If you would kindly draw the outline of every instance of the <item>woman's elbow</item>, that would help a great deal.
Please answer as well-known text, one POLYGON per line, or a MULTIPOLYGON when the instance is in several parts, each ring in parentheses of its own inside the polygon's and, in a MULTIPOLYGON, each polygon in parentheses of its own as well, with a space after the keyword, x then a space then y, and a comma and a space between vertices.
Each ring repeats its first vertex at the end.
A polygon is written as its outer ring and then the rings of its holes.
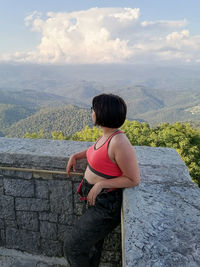
POLYGON ((138 186, 140 183, 140 176, 133 179, 133 186, 138 186))
POLYGON ((130 186, 128 187, 134 187, 140 184, 140 176, 131 176, 133 177, 129 176, 124 176, 127 177, 130 181, 130 186))
POLYGON ((131 178, 133 186, 138 186, 140 183, 140 173, 137 174, 132 176, 132 180, 131 178))

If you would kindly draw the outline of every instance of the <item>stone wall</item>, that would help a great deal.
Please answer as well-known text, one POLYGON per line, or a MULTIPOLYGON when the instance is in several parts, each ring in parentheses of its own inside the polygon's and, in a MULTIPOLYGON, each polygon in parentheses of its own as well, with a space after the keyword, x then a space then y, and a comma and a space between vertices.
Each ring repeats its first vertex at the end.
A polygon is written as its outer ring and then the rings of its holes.
MULTIPOLYGON (((6 247, 37 254, 62 257, 63 253, 62 249, 65 233, 70 230, 75 220, 81 215, 83 207, 83 203, 76 194, 76 190, 82 176, 72 176, 68 178, 64 175, 14 171, 8 170, 0 170, 0 246, 6 247)), ((86 149, 91 143, 82 142, 43 140, 15 139, 0 138, 0 166, 23 168, 30 168, 65 171, 66 164, 70 155, 78 151, 86 149)), ((119 227, 105 241, 102 259, 103 264, 109 263, 112 266, 120 266, 121 258, 121 232, 119 227)), ((80 161, 77 167, 77 171, 81 172, 85 169, 86 161, 80 161)))
MULTIPOLYGON (((124 267, 161 267, 165 266, 190 267, 200 267, 200 189, 192 182, 185 165, 174 149, 143 147, 135 147, 141 173, 141 182, 139 186, 132 188, 128 188, 123 191, 123 201, 122 226, 114 231, 107 239, 105 243, 102 260, 103 266, 121 266, 121 256, 124 267), (121 253, 121 229, 122 231, 122 256, 121 253)), ((0 246, 17 249, 37 254, 42 254, 50 256, 62 256, 62 245, 65 232, 70 230, 75 220, 82 212, 82 204, 75 192, 81 176, 72 176, 68 178, 64 175, 55 175, 34 173, 30 172, 8 171, 0 171, 0 246)), ((64 170, 68 159, 71 154, 88 148, 91 143, 83 142, 43 140, 15 139, 0 138, 0 166, 4 166, 57 170, 64 170)), ((86 161, 80 161, 76 170, 82 172, 86 165, 86 161)))
POLYGON ((141 181, 140 185, 134 188, 128 188, 124 190, 123 201, 123 215, 122 219, 123 223, 122 231, 123 235, 123 267, 167 267, 171 266, 182 267, 200 267, 200 189, 192 182, 186 167, 184 163, 174 149, 142 147, 136 147, 141 173, 141 181))

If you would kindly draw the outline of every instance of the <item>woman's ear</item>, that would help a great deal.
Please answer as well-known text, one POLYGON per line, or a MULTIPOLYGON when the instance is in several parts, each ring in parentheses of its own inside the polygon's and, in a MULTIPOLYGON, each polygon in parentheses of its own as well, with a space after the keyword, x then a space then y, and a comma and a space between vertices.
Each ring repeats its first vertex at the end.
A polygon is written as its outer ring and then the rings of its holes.
POLYGON ((94 110, 92 110, 92 120, 95 125, 96 123, 96 114, 94 110))

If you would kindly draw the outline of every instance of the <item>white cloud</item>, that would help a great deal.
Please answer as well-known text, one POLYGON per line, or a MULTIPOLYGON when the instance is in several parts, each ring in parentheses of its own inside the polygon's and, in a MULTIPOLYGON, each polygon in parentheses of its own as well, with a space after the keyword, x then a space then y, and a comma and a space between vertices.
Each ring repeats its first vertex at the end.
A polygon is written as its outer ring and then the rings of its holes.
POLYGON ((200 35, 192 36, 187 28, 188 22, 186 19, 174 21, 168 21, 164 20, 156 21, 140 21, 140 9, 124 8, 91 8, 91 9, 68 13, 60 13, 48 12, 44 18, 41 13, 35 11, 25 18, 25 24, 31 31, 35 31, 41 33, 41 42, 34 50, 27 53, 4 54, 1 58, 3 60, 11 60, 21 62, 54 63, 93 63, 134 62, 156 62, 165 61, 188 62, 198 62, 200 59, 200 35))
MULTIPOLYGON (((42 18, 42 13, 35 11, 33 12, 31 12, 33 13, 25 17, 24 21, 26 26, 28 26, 26 27, 30 26, 33 21, 34 21, 32 30, 36 30, 38 28, 34 26, 37 25, 39 21, 42 22, 41 16, 42 18)), ((38 29, 38 30, 42 28, 41 27, 39 28, 38 29)))
POLYGON ((189 37, 190 35, 189 31, 188 30, 184 30, 180 32, 172 32, 171 34, 167 35, 166 40, 170 42, 173 41, 179 41, 189 37))
POLYGON ((154 21, 145 21, 141 22, 141 24, 143 27, 147 27, 150 28, 148 27, 164 28, 168 29, 171 28, 178 28, 187 26, 188 22, 185 18, 184 20, 178 21, 168 21, 164 20, 154 21))
POLYGON ((134 20, 138 20, 139 16, 139 8, 131 9, 133 8, 125 8, 121 10, 120 9, 119 13, 110 14, 109 16, 117 19, 121 22, 129 22, 134 20))

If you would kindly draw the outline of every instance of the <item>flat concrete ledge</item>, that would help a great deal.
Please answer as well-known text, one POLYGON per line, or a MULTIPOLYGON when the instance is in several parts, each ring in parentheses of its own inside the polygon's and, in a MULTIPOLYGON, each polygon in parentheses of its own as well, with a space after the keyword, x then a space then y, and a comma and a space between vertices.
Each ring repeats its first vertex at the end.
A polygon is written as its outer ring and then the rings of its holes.
MULTIPOLYGON (((12 249, 8 249, 0 247, 0 266, 3 267, 69 267, 69 265, 66 260, 65 258, 51 257, 44 256, 40 255, 35 255, 28 253, 19 251, 12 249)), ((99 267, 112 267, 112 265, 104 263, 101 263, 99 267)))
MULTIPOLYGON (((40 168, 41 165, 44 168, 50 169, 65 170, 66 165, 69 158, 73 153, 87 149, 91 144, 91 142, 86 142, 68 141, 70 140, 65 141, 44 139, 30 139, 8 138, 0 138, 0 163, 2 166, 25 167, 33 167, 40 168)), ((86 165, 86 161, 80 161, 77 167, 82 172, 86 165)))
POLYGON ((136 147, 136 150, 141 171, 141 181, 140 185, 134 188, 125 189, 123 195, 123 213, 122 220, 123 267, 159 267, 166 266, 191 267, 200 266, 200 189, 192 182, 186 167, 175 150, 163 148, 152 148, 136 147))
POLYGON ((91 142, 70 141, 70 140, 63 141, 59 140, 43 139, 31 139, 23 138, 25 139, 13 138, 2 138, 4 137, 0 138, 0 153, 24 154, 26 154, 40 156, 66 157, 66 158, 70 156, 71 154, 81 150, 87 149, 91 142))
POLYGON ((67 267, 68 265, 67 261, 63 258, 54 257, 50 257, 39 255, 33 255, 29 253, 18 251, 13 249, 9 249, 3 248, 0 247, 0 266, 3 267, 40 267, 38 266, 45 267, 67 267))

